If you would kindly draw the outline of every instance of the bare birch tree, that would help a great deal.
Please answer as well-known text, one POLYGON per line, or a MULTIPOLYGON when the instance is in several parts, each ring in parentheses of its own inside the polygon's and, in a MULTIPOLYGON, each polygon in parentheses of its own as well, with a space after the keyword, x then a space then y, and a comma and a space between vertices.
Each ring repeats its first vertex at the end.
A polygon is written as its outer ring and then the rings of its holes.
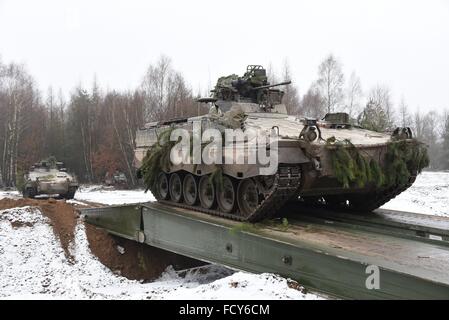
POLYGON ((349 115, 353 118, 357 118, 361 111, 361 100, 363 93, 361 85, 360 78, 353 71, 350 76, 346 90, 346 110, 349 115))
POLYGON ((385 115, 386 119, 385 130, 393 130, 395 125, 395 115, 391 98, 391 92, 390 88, 385 85, 377 85, 370 89, 368 96, 368 100, 378 107, 382 109, 385 115))
MULTIPOLYGON (((285 104, 288 114, 297 115, 299 111, 299 107, 300 101, 299 97, 298 90, 294 83, 289 85, 283 86, 282 90, 284 91, 283 103, 285 104)), ((282 77, 282 81, 287 80, 292 80, 293 82, 290 65, 287 59, 285 59, 283 68, 282 77)))
POLYGON ((320 65, 318 71, 318 76, 317 85, 321 96, 323 97, 326 110, 328 113, 338 111, 341 109, 341 105, 343 101, 344 95, 343 91, 344 81, 344 77, 341 65, 332 54, 327 56, 324 60, 320 65))
POLYGON ((399 105, 399 115, 400 125, 403 127, 411 127, 412 125, 412 120, 411 116, 409 112, 409 108, 403 96, 399 105))

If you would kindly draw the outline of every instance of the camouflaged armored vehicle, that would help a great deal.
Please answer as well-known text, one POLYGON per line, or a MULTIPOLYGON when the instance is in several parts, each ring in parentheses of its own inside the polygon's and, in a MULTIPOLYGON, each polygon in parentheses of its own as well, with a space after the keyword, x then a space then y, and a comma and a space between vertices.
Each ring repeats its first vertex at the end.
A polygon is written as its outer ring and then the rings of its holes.
MULTIPOLYGON (((214 88, 212 97, 198 100, 210 104, 210 113, 202 116, 149 124, 137 132, 135 160, 139 173, 158 201, 171 205, 187 208, 242 221, 257 221, 275 214, 285 203, 301 201, 305 203, 336 207, 346 210, 372 211, 411 186, 417 175, 428 163, 426 147, 413 138, 410 128, 398 128, 392 132, 383 133, 366 130, 353 124, 346 113, 327 114, 320 120, 288 114, 282 100, 284 92, 277 87, 291 83, 272 84, 268 82, 265 69, 261 66, 251 65, 243 76, 232 75, 220 78, 214 88), (264 144, 256 144, 256 151, 271 155, 277 155, 274 171, 267 170, 267 165, 260 162, 228 162, 226 157, 236 156, 238 150, 248 151, 255 137, 245 136, 224 143, 221 152, 222 164, 172 162, 173 147, 181 140, 171 141, 170 137, 175 129, 183 128, 193 134, 199 127, 204 131, 211 128, 218 129, 224 138, 226 129, 240 129, 245 132, 256 131, 258 137, 268 134, 275 137, 264 144)), ((202 136, 201 151, 211 141, 220 140, 218 135, 213 138, 202 136)), ((180 146, 174 153, 187 157, 180 146)), ((243 152, 243 160, 249 160, 249 153, 243 152)), ((188 148, 187 156, 192 156, 192 150, 188 148)))
POLYGON ((73 199, 76 192, 79 186, 74 176, 68 173, 62 162, 57 162, 55 159, 52 158, 42 161, 33 165, 28 173, 24 176, 25 182, 23 189, 23 196, 27 198, 33 198, 39 195, 58 195, 66 199, 73 199))
POLYGON ((107 172, 105 176, 104 182, 106 186, 112 186, 117 187, 124 188, 128 186, 128 181, 126 175, 122 172, 117 170, 113 173, 107 172))

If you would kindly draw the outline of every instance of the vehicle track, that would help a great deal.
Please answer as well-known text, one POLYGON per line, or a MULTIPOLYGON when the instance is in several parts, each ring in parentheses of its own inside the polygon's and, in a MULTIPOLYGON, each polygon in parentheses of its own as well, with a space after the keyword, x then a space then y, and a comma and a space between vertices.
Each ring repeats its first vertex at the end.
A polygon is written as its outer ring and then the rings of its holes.
POLYGON ((158 200, 158 202, 172 206, 193 210, 216 216, 238 221, 254 222, 269 218, 279 211, 282 207, 290 198, 296 194, 297 190, 300 186, 301 172, 299 167, 282 167, 275 175, 274 185, 263 201, 259 204, 257 208, 250 216, 246 217, 238 214, 238 212, 234 214, 226 213, 216 210, 203 208, 199 205, 195 206, 191 206, 184 203, 177 203, 167 200, 158 200))

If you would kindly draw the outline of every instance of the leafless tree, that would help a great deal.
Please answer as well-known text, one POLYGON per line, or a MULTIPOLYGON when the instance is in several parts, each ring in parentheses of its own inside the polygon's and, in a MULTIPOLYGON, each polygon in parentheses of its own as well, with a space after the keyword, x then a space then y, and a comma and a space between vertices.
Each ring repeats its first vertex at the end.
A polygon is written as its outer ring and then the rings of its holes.
POLYGON ((387 123, 386 124, 386 130, 390 130, 394 129, 395 117, 392 100, 391 99, 391 92, 389 88, 385 85, 377 85, 370 89, 368 96, 368 100, 372 102, 375 105, 381 108, 385 114, 387 123))
POLYGON ((32 111, 33 107, 39 103, 39 96, 34 87, 34 83, 31 77, 28 75, 23 66, 12 64, 4 66, 0 66, 0 107, 2 131, 1 135, 2 143, 1 149, 2 153, 1 171, 4 184, 11 186, 15 185, 18 166, 19 147, 24 133, 29 126, 33 118, 32 111))
POLYGON ((344 81, 344 77, 341 65, 332 54, 329 54, 320 65, 318 71, 318 76, 317 85, 319 89, 320 95, 323 97, 325 106, 327 112, 333 112, 340 108, 343 101, 344 95, 343 91, 344 81))
POLYGON ((172 73, 171 64, 171 59, 166 56, 162 55, 157 62, 156 65, 151 65, 149 66, 145 75, 141 86, 145 99, 145 119, 148 121, 161 120, 164 116, 164 110, 166 109, 168 80, 172 73))
POLYGON ((325 112, 323 99, 320 94, 319 91, 314 89, 315 88, 310 88, 307 92, 303 97, 300 104, 299 113, 302 116, 310 117, 315 118, 321 118, 324 116, 325 112))
POLYGON ((272 84, 275 83, 279 82, 279 81, 276 74, 275 67, 274 69, 273 65, 271 61, 268 65, 267 69, 267 76, 268 82, 272 84))
POLYGON ((419 139, 423 136, 423 117, 419 109, 413 114, 413 118, 412 125, 415 136, 419 139))
POLYGON ((171 65, 171 60, 166 56, 162 55, 155 65, 150 65, 145 75, 141 85, 141 89, 145 100, 145 119, 148 121, 154 121, 176 117, 191 116, 195 114, 197 110, 197 106, 192 97, 191 89, 187 87, 185 80, 181 74, 173 69, 171 65))
POLYGON ((412 120, 407 103, 406 104, 405 100, 403 96, 399 105, 399 111, 400 123, 402 127, 410 127, 412 124, 412 120))
MULTIPOLYGON (((299 97, 298 90, 294 83, 289 85, 283 86, 282 90, 284 91, 283 103, 285 104, 288 114, 297 115, 299 111, 300 98, 299 97)), ((287 59, 285 59, 283 68, 282 77, 282 81, 287 80, 293 80, 292 78, 291 69, 287 59)))
POLYGON ((449 110, 447 109, 443 111, 442 120, 442 125, 443 129, 441 137, 442 139, 441 156, 440 158, 441 168, 447 170, 449 169, 449 110))
POLYGON ((363 93, 361 85, 360 78, 353 71, 350 76, 346 90, 346 110, 349 115, 353 118, 357 118, 361 111, 361 100, 363 93))
POLYGON ((428 146, 430 156, 430 167, 435 169, 439 167, 438 159, 437 155, 439 151, 438 138, 439 140, 439 131, 440 119, 441 119, 438 115, 438 113, 434 111, 429 111, 423 118, 423 130, 421 138, 428 146))

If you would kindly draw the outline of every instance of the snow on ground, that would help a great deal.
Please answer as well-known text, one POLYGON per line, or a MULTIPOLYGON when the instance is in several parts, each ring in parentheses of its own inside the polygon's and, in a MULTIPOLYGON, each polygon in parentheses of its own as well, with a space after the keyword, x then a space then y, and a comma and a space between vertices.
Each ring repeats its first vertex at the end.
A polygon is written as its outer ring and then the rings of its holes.
POLYGON ((74 199, 80 201, 86 201, 100 203, 110 205, 117 205, 129 203, 135 203, 153 201, 155 200, 153 196, 150 192, 145 193, 143 189, 133 190, 116 190, 111 187, 105 187, 97 185, 90 186, 81 186, 76 193, 74 199))
POLYGON ((150 283, 142 283, 130 280, 113 273, 96 259, 90 252, 83 224, 78 224, 74 242, 70 250, 75 258, 73 262, 67 260, 59 242, 54 235, 48 219, 42 215, 38 209, 26 207, 0 211, 0 299, 320 299, 315 294, 304 294, 288 287, 286 279, 270 274, 250 274, 242 272, 234 273, 228 269, 217 266, 208 266, 206 270, 192 269, 182 277, 172 269, 168 269, 157 281, 150 283))
POLYGON ((0 199, 5 198, 18 199, 22 197, 22 194, 19 192, 15 190, 0 190, 0 199))
POLYGON ((407 211, 425 214, 443 216, 449 216, 449 172, 424 172, 418 176, 414 184, 408 189, 386 204, 381 208, 387 209, 407 211))
MULTIPOLYGON (((142 284, 137 281, 132 281, 113 273, 99 262, 90 252, 83 225, 78 224, 74 241, 71 251, 76 260, 70 263, 66 258, 59 242, 55 237, 47 218, 41 215, 40 210, 33 208, 15 208, 0 212, 0 298, 53 299, 65 298, 88 299, 264 299, 318 299, 316 295, 304 294, 287 286, 287 280, 272 274, 251 274, 243 272, 235 272, 219 266, 210 266, 205 270, 192 269, 183 277, 169 268, 156 282, 142 284)), ((413 186, 383 206, 383 208, 411 211, 422 213, 449 216, 449 172, 423 172, 417 179, 413 186)), ((111 188, 99 186, 83 186, 76 194, 74 204, 88 201, 113 205, 152 201, 152 195, 141 190, 115 190, 111 188)), ((13 191, 0 191, 0 198, 20 198, 20 193, 13 191)))

